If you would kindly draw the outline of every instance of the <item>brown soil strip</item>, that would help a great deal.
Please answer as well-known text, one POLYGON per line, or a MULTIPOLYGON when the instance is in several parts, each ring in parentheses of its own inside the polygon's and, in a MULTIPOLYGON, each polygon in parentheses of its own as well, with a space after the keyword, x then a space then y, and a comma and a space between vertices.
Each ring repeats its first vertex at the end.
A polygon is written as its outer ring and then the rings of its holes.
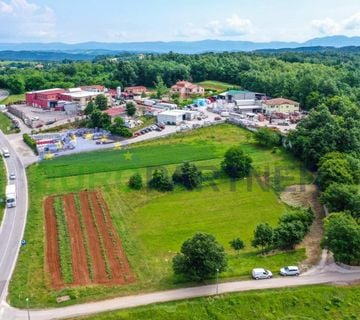
POLYGON ((108 227, 110 231, 114 236, 114 238, 116 242, 116 246, 115 248, 117 256, 120 261, 122 267, 122 271, 124 276, 127 283, 130 283, 135 281, 135 279, 134 275, 132 271, 121 242, 117 232, 112 222, 112 220, 106 203, 101 193, 102 192, 97 192, 96 195, 101 204, 101 205, 105 210, 106 219, 108 222, 108 227))
POLYGON ((53 204, 54 204, 54 197, 50 197, 45 200, 44 210, 45 212, 46 248, 46 258, 48 270, 51 278, 51 285, 55 288, 60 288, 62 285, 61 266, 60 261, 58 241, 57 234, 57 225, 55 211, 53 204))
POLYGON ((82 236, 82 232, 80 223, 75 203, 73 194, 68 194, 63 197, 65 213, 69 232, 70 238, 72 257, 72 267, 73 273, 74 285, 82 285, 87 284, 91 282, 88 269, 86 253, 84 242, 82 236))
POLYGON ((100 241, 98 237, 96 227, 92 217, 91 210, 89 205, 87 193, 82 191, 80 194, 80 204, 87 236, 89 246, 89 250, 92 264, 94 278, 92 279, 96 283, 103 283, 108 282, 105 263, 102 255, 101 250, 100 241))
POLYGON ((281 200, 287 204, 294 207, 300 207, 311 208, 315 216, 315 220, 309 232, 300 246, 305 247, 307 258, 302 264, 303 269, 306 269, 319 262, 321 254, 321 248, 320 244, 323 236, 323 221, 325 214, 322 206, 319 201, 319 191, 315 185, 311 184, 312 185, 298 185, 289 187, 288 189, 281 194, 281 200))
POLYGON ((123 284, 127 283, 127 277, 123 269, 123 261, 119 261, 117 254, 117 240, 114 244, 112 238, 111 238, 107 224, 103 216, 101 209, 97 200, 96 193, 92 192, 88 194, 91 200, 94 210, 94 212, 99 230, 102 236, 107 258, 108 259, 111 271, 111 275, 112 283, 123 284))

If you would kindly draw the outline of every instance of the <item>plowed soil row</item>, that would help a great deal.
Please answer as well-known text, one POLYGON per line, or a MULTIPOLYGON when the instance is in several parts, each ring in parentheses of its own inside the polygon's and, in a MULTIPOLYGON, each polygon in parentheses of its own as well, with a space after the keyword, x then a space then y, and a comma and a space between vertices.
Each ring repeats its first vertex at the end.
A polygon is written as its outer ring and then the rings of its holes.
MULTIPOLYGON (((72 261, 72 269, 74 282, 70 285, 77 286, 91 284, 125 284, 133 282, 135 279, 113 224, 106 204, 100 192, 81 192, 79 195, 82 220, 78 214, 74 194, 63 195, 64 209, 70 241, 72 261), (87 256, 87 250, 90 257, 91 266, 88 265, 87 256), (93 279, 90 278, 90 272, 89 267, 91 268, 93 279), (82 238, 84 234, 86 241, 82 238), (83 227, 81 224, 81 219, 83 222, 83 227)), ((51 280, 51 285, 57 289, 63 287, 63 281, 61 275, 61 266, 60 262, 58 236, 53 196, 45 199, 46 242, 47 240, 46 253, 46 261, 51 280)))
POLYGON ((55 288, 61 287, 62 283, 61 268, 59 252, 56 217, 54 207, 54 198, 50 197, 45 200, 44 208, 45 212, 46 243, 46 263, 51 279, 52 286, 55 288))

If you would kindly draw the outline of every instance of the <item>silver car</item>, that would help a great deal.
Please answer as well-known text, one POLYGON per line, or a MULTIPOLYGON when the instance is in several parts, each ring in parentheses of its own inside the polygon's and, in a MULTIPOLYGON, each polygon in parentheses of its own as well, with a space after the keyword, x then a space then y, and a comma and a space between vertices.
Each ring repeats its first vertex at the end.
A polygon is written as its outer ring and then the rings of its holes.
POLYGON ((269 279, 273 276, 271 271, 263 269, 264 268, 256 268, 252 270, 252 275, 253 279, 257 280, 262 279, 269 279))
POLYGON ((298 276, 300 275, 300 271, 298 267, 296 266, 287 266, 280 269, 280 274, 283 276, 298 276))
POLYGON ((15 173, 10 173, 9 178, 11 180, 15 180, 16 178, 16 177, 15 173))

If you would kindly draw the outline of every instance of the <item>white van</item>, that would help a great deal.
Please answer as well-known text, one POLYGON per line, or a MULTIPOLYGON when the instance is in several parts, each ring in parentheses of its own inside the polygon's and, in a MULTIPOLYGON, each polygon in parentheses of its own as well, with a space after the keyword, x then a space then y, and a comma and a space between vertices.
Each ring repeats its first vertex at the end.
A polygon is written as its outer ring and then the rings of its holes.
POLYGON ((2 150, 2 154, 4 158, 6 158, 10 157, 10 154, 8 149, 7 148, 3 148, 2 150))
POLYGON ((264 268, 256 268, 252 270, 252 275, 253 279, 257 280, 262 279, 269 279, 273 276, 271 271, 263 269, 264 268))

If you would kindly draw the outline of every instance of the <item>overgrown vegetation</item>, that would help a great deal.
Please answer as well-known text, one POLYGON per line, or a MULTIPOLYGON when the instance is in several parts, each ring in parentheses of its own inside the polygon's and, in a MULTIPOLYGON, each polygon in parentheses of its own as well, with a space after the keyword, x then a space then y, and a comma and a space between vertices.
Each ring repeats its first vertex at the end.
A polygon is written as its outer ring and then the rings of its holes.
POLYGON ((35 154, 38 154, 36 142, 34 139, 32 139, 30 135, 25 133, 24 135, 23 133, 23 141, 32 149, 35 154))

